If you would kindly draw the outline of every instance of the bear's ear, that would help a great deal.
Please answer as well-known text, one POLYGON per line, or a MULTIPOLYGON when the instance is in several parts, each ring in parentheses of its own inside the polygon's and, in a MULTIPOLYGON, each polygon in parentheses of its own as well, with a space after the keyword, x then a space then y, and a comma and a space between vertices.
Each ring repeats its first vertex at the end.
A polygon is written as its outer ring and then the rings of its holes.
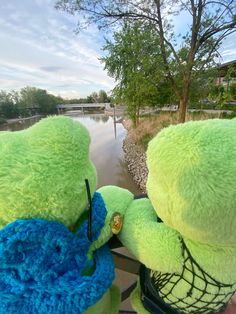
POLYGON ((84 180, 88 178, 90 185, 92 195, 96 188, 96 170, 89 157, 89 145, 90 139, 88 131, 79 123, 67 117, 60 116, 58 117, 51 117, 43 119, 33 126, 23 131, 11 132, 5 133, 0 139, 0 228, 5 225, 19 218, 33 218, 38 217, 51 220, 56 220, 62 222, 67 226, 73 225, 84 210, 87 203, 87 199, 84 180))
POLYGON ((84 126, 68 117, 60 116, 53 116, 43 119, 33 126, 25 131, 25 135, 31 147, 43 147, 58 150, 60 151, 60 149, 65 150, 73 148, 78 149, 82 151, 87 155, 89 147, 90 141, 90 136, 87 130, 84 126))
POLYGON ((149 172, 147 184, 148 195, 153 205, 161 219, 169 226, 180 232, 185 237, 192 240, 207 244, 226 245, 235 245, 236 229, 236 221, 235 217, 236 205, 235 199, 236 195, 235 189, 236 183, 236 120, 212 119, 210 120, 189 122, 169 127, 162 131, 150 142, 147 153, 147 163, 149 172))

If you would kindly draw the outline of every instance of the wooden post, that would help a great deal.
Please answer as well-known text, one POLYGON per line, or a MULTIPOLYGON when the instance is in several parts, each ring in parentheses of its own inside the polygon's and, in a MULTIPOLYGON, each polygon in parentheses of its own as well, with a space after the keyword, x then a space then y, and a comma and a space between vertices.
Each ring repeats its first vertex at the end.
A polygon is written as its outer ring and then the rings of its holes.
POLYGON ((113 111, 113 115, 114 123, 116 122, 116 114, 115 105, 114 103, 113 111))
POLYGON ((115 140, 117 135, 116 122, 116 113, 115 106, 114 104, 113 113, 114 126, 115 140))

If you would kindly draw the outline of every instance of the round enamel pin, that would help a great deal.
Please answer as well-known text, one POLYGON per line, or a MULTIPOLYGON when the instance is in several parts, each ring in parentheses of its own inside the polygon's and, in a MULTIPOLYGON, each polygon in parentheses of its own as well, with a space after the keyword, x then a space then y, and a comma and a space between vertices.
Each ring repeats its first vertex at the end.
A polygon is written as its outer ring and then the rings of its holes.
POLYGON ((112 215, 110 222, 110 227, 113 234, 118 234, 120 231, 122 227, 123 219, 122 215, 120 213, 116 212, 112 215))

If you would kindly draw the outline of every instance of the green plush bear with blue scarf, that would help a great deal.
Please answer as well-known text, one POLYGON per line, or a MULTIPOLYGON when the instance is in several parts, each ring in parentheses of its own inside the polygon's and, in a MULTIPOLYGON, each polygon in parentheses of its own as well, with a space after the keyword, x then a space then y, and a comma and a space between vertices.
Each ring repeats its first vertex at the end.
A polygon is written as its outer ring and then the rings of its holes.
POLYGON ((112 257, 108 247, 103 245, 107 240, 103 237, 102 242, 98 239, 106 218, 107 212, 103 199, 99 193, 95 192, 96 184, 96 170, 89 158, 89 149, 90 137, 85 127, 69 118, 63 117, 48 117, 26 130, 15 132, 0 132, 0 314, 27 313, 50 314, 81 313, 92 314, 117 313, 119 305, 119 291, 111 285, 114 278, 114 267, 112 257), (92 199, 92 225, 88 228, 88 190, 85 183, 86 178, 89 182, 92 199), (95 240, 97 244, 95 250, 92 245, 95 240), (93 231, 88 235, 89 228, 93 231))
MULTIPOLYGON (((108 211, 107 217, 111 217, 117 211, 123 218, 123 226, 119 234, 120 241, 145 265, 141 268, 140 279, 138 285, 132 296, 133 305, 138 313, 193 313, 198 314, 221 313, 236 290, 236 119, 230 120, 213 120, 191 122, 169 127, 160 132, 150 143, 147 152, 147 163, 149 171, 147 185, 148 198, 134 200, 133 195, 126 190, 115 187, 104 187, 100 189, 108 211)), ((109 232, 109 218, 99 238, 106 240, 109 232)))

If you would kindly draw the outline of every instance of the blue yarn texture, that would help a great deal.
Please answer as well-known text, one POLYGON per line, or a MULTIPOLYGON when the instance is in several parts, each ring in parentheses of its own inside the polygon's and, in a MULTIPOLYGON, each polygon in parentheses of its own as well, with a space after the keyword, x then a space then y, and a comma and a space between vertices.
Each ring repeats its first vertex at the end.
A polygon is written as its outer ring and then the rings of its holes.
MULTIPOLYGON (((82 313, 91 305, 95 304, 103 295, 111 285, 114 278, 114 266, 112 256, 108 247, 104 246, 94 252, 94 257, 93 261, 88 261, 87 254, 91 242, 87 239, 87 220, 83 223, 79 231, 75 234, 71 233, 67 227, 58 222, 41 219, 19 219, 0 230, 0 314, 21 313, 46 313, 51 314, 82 313), (84 268, 95 264, 95 269, 91 276, 87 276, 83 275, 84 268)), ((104 224, 106 213, 105 205, 101 196, 99 193, 95 193, 93 200, 93 220, 92 224, 93 236, 93 240, 97 239, 104 224)))

